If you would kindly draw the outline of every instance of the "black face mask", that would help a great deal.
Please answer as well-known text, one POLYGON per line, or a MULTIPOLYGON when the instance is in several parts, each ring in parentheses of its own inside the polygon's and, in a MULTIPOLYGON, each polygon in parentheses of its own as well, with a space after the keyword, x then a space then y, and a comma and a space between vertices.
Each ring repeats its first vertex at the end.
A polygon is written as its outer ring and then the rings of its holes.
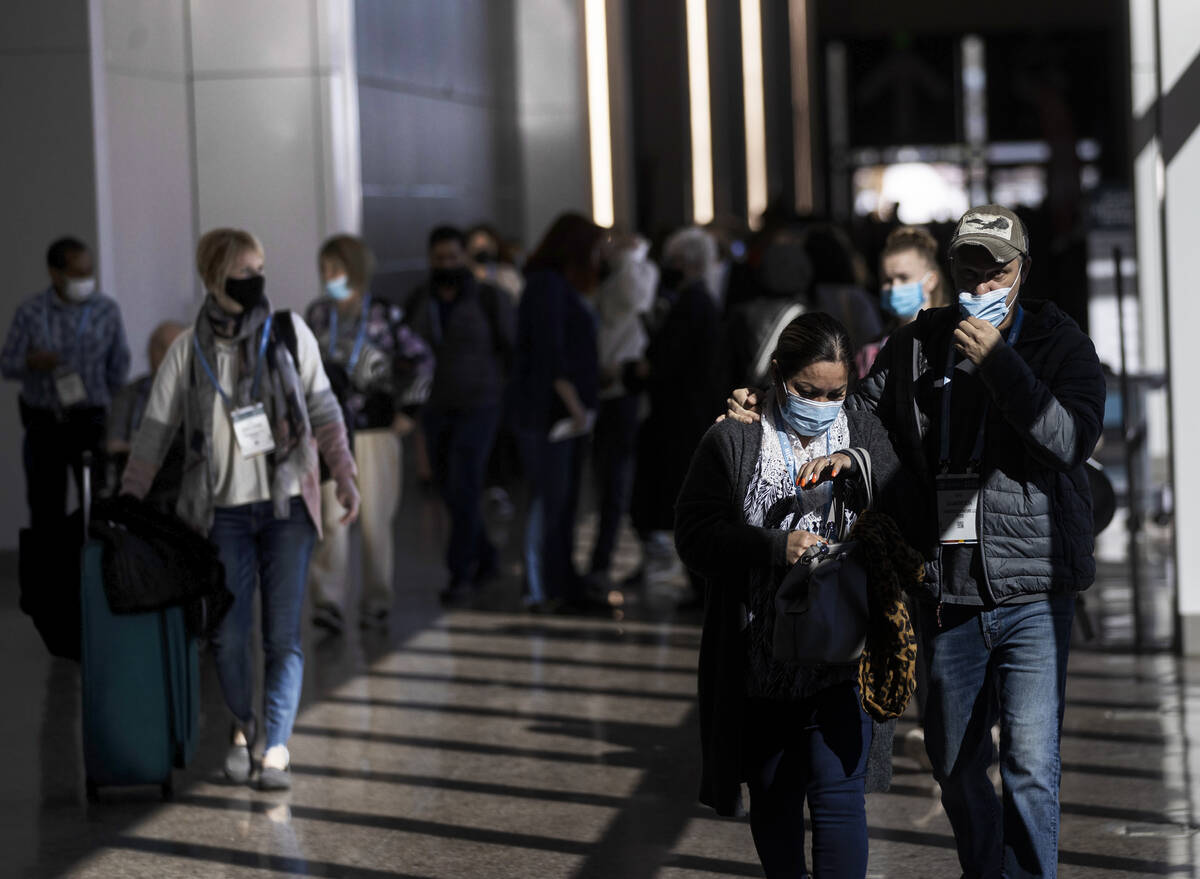
POLYGON ((495 257, 490 251, 481 249, 471 254, 471 258, 474 263, 481 265, 489 264, 495 261, 495 257))
POLYGON ((683 272, 679 269, 675 268, 664 268, 661 272, 660 276, 662 285, 667 289, 678 292, 682 285, 684 278, 683 272))
POLYGON ((435 288, 460 288, 469 274, 469 270, 462 268, 433 268, 430 272, 430 285, 435 288))
POLYGON ((225 294, 248 312, 264 300, 265 279, 263 275, 257 274, 243 279, 228 278, 225 283, 225 294))

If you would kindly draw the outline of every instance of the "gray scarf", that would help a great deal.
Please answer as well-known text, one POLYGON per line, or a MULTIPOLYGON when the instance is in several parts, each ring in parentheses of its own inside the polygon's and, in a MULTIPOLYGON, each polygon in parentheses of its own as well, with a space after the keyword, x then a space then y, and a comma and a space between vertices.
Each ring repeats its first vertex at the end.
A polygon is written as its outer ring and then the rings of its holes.
MULTIPOLYGON (((274 513, 277 518, 286 518, 290 512, 290 496, 285 487, 300 480, 317 465, 304 390, 297 365, 286 345, 279 343, 283 337, 273 324, 265 354, 258 400, 253 395, 254 376, 257 369, 263 328, 271 312, 266 300, 248 312, 234 316, 224 311, 210 294, 195 323, 195 342, 215 375, 217 371, 217 339, 237 345, 237 380, 230 396, 235 409, 262 402, 272 428, 276 449, 268 457, 274 513)), ((186 469, 202 464, 207 468, 209 478, 202 480, 201 495, 185 499, 192 515, 184 518, 211 523, 214 481, 211 415, 217 392, 199 358, 193 355, 184 433, 189 438, 186 469)))

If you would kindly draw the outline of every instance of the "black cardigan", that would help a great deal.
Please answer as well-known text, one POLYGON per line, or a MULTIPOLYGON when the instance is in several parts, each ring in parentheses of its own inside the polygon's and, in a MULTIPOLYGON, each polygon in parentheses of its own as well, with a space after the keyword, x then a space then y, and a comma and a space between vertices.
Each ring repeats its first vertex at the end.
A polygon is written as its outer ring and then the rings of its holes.
MULTIPOLYGON (((743 504, 759 458, 763 425, 748 425, 727 419, 709 429, 697 450, 677 502, 675 540, 682 563, 705 579, 708 585, 700 650, 698 686, 702 758, 700 801, 725 816, 740 814, 745 689, 748 567, 786 566, 787 531, 751 526, 745 522, 743 504)), ((903 495, 898 462, 884 428, 872 413, 846 411, 852 445, 870 452, 876 496, 875 509, 890 510, 903 495)), ((892 724, 876 724, 868 763, 867 790, 886 790, 891 771, 892 724)))

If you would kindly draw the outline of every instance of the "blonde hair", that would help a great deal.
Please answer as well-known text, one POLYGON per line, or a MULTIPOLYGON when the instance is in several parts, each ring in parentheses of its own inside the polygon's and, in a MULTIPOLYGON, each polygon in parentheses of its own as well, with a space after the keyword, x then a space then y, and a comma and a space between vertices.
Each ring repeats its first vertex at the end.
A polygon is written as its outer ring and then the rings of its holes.
POLYGON ((262 245, 257 238, 248 231, 232 228, 218 228, 206 232, 199 240, 196 252, 196 268, 207 290, 222 291, 226 282, 240 256, 247 251, 252 251, 262 256, 264 252, 262 245))
POLYGON ((931 297, 931 306, 938 307, 949 304, 949 288, 938 261, 938 245, 936 240, 928 230, 919 226, 901 226, 891 231, 886 240, 884 248, 880 256, 880 260, 897 253, 911 250, 917 253, 937 275, 938 283, 931 297))

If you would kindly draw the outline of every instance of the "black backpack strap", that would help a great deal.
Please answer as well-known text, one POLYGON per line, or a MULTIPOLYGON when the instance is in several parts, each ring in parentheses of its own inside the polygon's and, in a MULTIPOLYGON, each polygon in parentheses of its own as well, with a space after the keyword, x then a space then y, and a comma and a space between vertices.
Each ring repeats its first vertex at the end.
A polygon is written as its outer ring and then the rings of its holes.
POLYGON ((296 333, 291 310, 287 309, 276 310, 272 323, 272 335, 275 341, 283 343, 291 355, 298 371, 300 367, 298 352, 298 339, 296 333))

